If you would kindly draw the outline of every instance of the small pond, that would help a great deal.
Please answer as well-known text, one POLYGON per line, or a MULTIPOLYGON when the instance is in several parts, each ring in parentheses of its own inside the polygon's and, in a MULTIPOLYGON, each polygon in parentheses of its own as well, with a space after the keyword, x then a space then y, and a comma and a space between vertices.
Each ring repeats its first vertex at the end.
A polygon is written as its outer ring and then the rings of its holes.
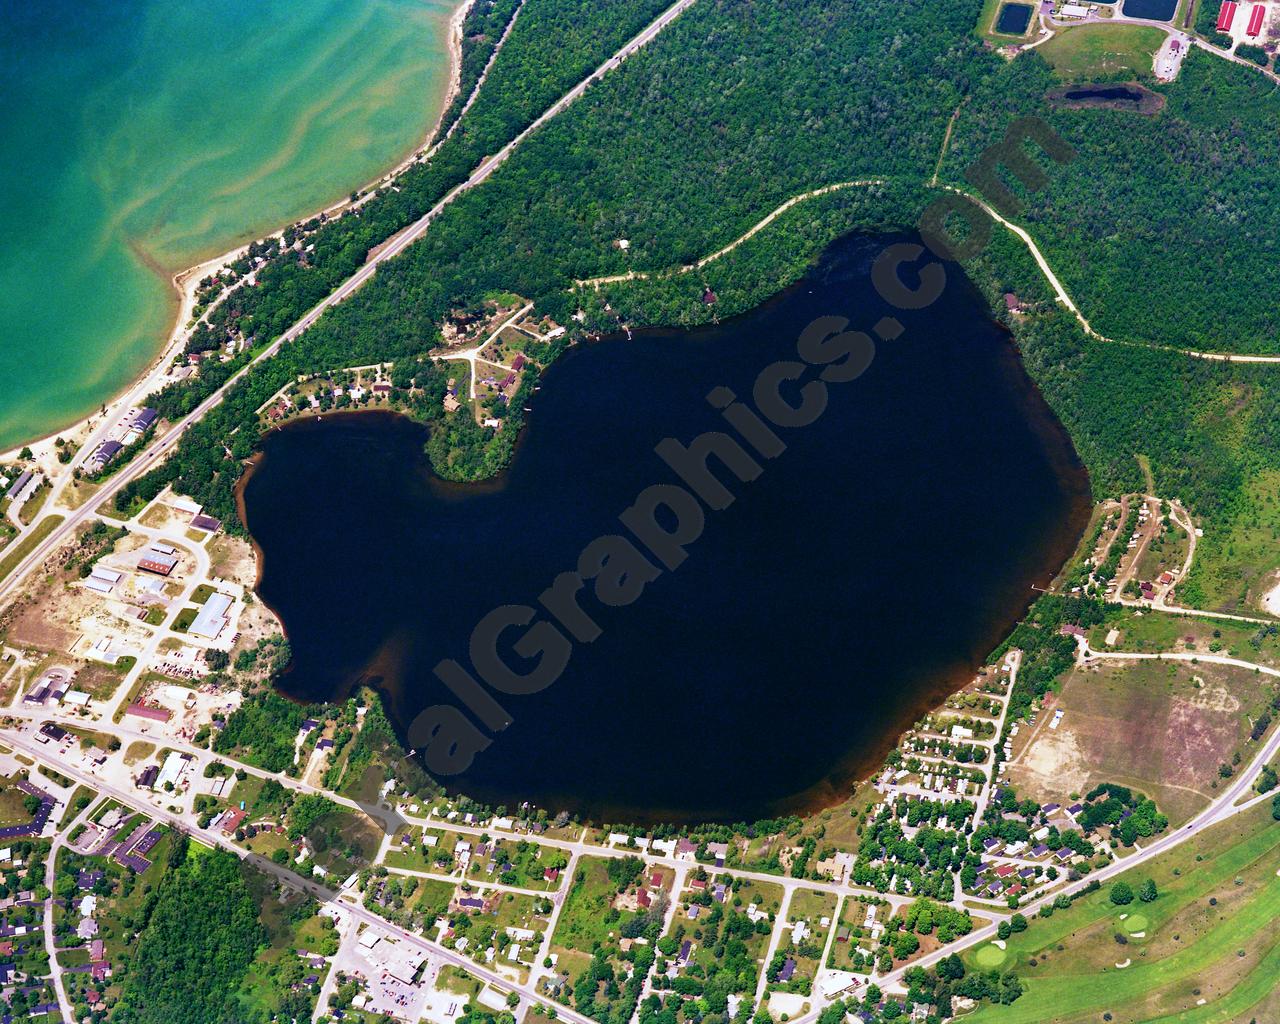
POLYGON ((1123 0, 1122 13, 1128 17, 1162 21, 1167 21, 1173 19, 1177 6, 1177 0, 1123 0))
POLYGON ((999 14, 996 24, 996 31, 1001 34, 1012 35, 1024 35, 1031 21, 1033 10, 1032 5, 1021 3, 1009 3, 1004 5, 999 14))

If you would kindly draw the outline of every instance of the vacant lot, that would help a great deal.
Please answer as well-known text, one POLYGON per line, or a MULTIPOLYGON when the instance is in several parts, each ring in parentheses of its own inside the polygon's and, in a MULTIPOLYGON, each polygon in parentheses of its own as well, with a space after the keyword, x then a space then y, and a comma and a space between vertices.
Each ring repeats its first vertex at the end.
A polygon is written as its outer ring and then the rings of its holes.
POLYGON ((1118 908, 1110 903, 1106 887, 1047 919, 1036 918, 1026 932, 1012 937, 1003 953, 987 943, 965 955, 970 966, 1015 970, 1026 986, 1026 993, 1010 1007, 985 1006, 967 1020, 989 1024, 1073 1024, 1110 1018, 1117 1022, 1177 1021, 1183 1024, 1276 1019, 1264 1011, 1275 1006, 1275 978, 1280 975, 1280 934, 1273 923, 1280 908, 1280 878, 1276 871, 1280 839, 1267 802, 1188 841, 1181 846, 1124 877, 1136 889, 1147 876, 1155 879, 1160 895, 1154 902, 1118 908))
POLYGON ((1218 768, 1239 750, 1246 759, 1254 745, 1247 743, 1251 718, 1259 713, 1274 693, 1273 680, 1246 670, 1204 663, 1152 661, 1110 662, 1070 671, 1055 705, 1066 713, 1056 730, 1047 727, 1052 720, 1051 707, 1042 714, 1028 747, 1011 767, 1011 778, 1022 795, 1065 803, 1062 798, 1083 793, 1099 782, 1110 781, 1133 787, 1153 797, 1175 826, 1209 801, 1219 781, 1218 768))
POLYGON ((1151 77, 1154 55, 1166 36, 1162 30, 1149 26, 1119 25, 1088 25, 1062 31, 1038 50, 1051 65, 1060 79, 1070 81, 1151 77))
POLYGON ((590 954, 597 945, 616 938, 622 922, 637 915, 613 910, 611 906, 617 890, 607 873, 607 858, 587 858, 581 859, 553 937, 553 945, 558 948, 590 954))

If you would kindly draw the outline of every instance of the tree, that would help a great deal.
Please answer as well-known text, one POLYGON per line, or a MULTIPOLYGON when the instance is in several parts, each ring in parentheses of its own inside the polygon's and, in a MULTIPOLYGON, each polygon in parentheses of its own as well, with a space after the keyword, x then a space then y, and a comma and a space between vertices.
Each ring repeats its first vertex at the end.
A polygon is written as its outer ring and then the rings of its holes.
POLYGON ((1110 891, 1110 899, 1113 904, 1119 906, 1128 904, 1132 902, 1134 897, 1131 887, 1126 883, 1122 881, 1117 881, 1112 887, 1110 891))
POLYGON ((1157 886, 1153 879, 1147 878, 1139 889, 1139 897, 1142 902, 1149 903, 1157 899, 1158 895, 1157 886))
POLYGON ((953 954, 940 961, 937 967, 938 976, 945 980, 956 981, 962 979, 965 975, 965 969, 962 961, 958 954, 953 954))

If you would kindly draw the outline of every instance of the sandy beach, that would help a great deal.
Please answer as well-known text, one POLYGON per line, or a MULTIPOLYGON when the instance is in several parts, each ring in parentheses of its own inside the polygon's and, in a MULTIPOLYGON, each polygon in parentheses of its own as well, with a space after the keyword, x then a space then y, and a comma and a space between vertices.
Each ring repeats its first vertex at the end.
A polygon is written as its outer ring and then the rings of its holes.
MULTIPOLYGON (((281 237, 286 224, 273 231, 241 243, 227 252, 174 274, 171 283, 177 294, 177 312, 167 340, 143 373, 95 413, 37 439, 25 442, 0 453, 0 461, 14 461, 25 447, 31 450, 35 466, 54 479, 69 468, 57 460, 56 440, 72 442, 83 453, 87 446, 96 446, 102 434, 125 412, 170 381, 169 368, 183 349, 195 324, 192 319, 199 282, 218 272, 246 254, 251 243, 281 237)), ((475 0, 462 0, 449 18, 447 44, 450 64, 447 88, 439 104, 439 113, 426 134, 399 163, 356 191, 354 203, 349 195, 307 216, 290 220, 290 224, 322 216, 333 217, 362 204, 380 187, 388 183, 413 164, 429 157, 434 150, 432 143, 445 113, 460 89, 463 23, 475 0)))

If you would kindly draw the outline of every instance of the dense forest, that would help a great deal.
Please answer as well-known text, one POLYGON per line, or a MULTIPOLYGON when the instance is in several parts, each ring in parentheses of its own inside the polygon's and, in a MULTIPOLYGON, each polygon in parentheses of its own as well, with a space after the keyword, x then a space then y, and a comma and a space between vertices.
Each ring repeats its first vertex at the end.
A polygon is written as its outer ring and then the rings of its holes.
POLYGON ((1046 62, 1028 53, 977 84, 956 125, 944 173, 957 183, 981 150, 1002 137, 1010 121, 1021 113, 1037 113, 1077 150, 1077 159, 1052 171, 1052 186, 1029 197, 1021 218, 1092 325, 1102 334, 1131 341, 1215 351, 1280 352, 1280 224, 1274 215, 1277 169, 1280 164, 1280 94, 1265 76, 1193 48, 1174 84, 1150 86, 1167 100, 1155 116, 1101 109, 1055 110, 1044 101, 1044 93, 1058 83, 1046 62))
POLYGON ((186 840, 176 845, 167 873, 145 907, 145 922, 136 952, 129 964, 114 1019, 122 1024, 171 1024, 177 1020, 209 1024, 245 1024, 242 1011, 227 994, 235 990, 261 944, 266 941, 266 933, 258 919, 258 907, 243 877, 237 856, 221 851, 189 852, 186 840))
POLYGON ((436 140, 444 137, 459 118, 511 21, 520 6, 519 0, 474 0, 462 24, 462 35, 460 71, 457 91, 450 104, 442 114, 436 135, 436 140))
MULTIPOLYGON (((1277 162, 1276 98, 1262 76, 1203 53, 1191 53, 1155 117, 1108 110, 1053 111, 1042 98, 1058 80, 1034 51, 1008 63, 985 51, 972 33, 978 3, 801 1, 774 8, 737 0, 699 2, 523 145, 486 183, 448 206, 425 237, 294 344, 254 372, 186 438, 170 462, 120 495, 124 507, 172 482, 236 527, 232 488, 257 441, 256 408, 299 373, 394 359, 394 380, 417 383, 413 414, 436 422, 427 451, 438 474, 463 481, 492 475, 508 461, 533 384, 513 403, 508 428, 497 433, 440 411, 441 375, 424 357, 445 314, 498 291, 519 293, 564 324, 578 314, 580 331, 607 331, 620 324, 693 324, 743 311, 798 278, 830 240, 849 232, 908 229, 936 192, 928 187, 952 113, 959 109, 941 178, 963 184, 965 168, 1022 112, 1045 116, 1080 154, 1027 202, 1023 219, 1097 329, 1128 341, 1240 350, 1278 350, 1274 218, 1264 215, 1277 162), (806 190, 843 181, 875 180, 797 205, 749 242, 694 274, 671 272, 733 240, 783 201, 806 190), (574 287, 574 280, 630 269, 653 272, 653 278, 601 288, 574 287)), ((998 230, 986 252, 965 267, 994 306, 1005 289, 1032 303, 1032 314, 1010 320, 1028 370, 1070 431, 1099 495, 1143 487, 1137 455, 1148 458, 1160 493, 1180 497, 1199 515, 1227 514, 1249 477, 1277 462, 1272 426, 1280 399, 1272 368, 1192 360, 1154 348, 1093 342, 1053 306, 1038 271, 1017 239, 998 230)), ((216 311, 221 325, 264 343, 356 266, 371 245, 418 214, 663 7, 652 1, 602 13, 579 0, 527 0, 479 96, 440 155, 350 216, 320 228, 310 257, 287 253, 216 311)), ((188 408, 235 364, 206 367, 200 383, 161 397, 171 416, 188 408)), ((486 38, 502 16, 498 5, 484 9, 486 38)))

